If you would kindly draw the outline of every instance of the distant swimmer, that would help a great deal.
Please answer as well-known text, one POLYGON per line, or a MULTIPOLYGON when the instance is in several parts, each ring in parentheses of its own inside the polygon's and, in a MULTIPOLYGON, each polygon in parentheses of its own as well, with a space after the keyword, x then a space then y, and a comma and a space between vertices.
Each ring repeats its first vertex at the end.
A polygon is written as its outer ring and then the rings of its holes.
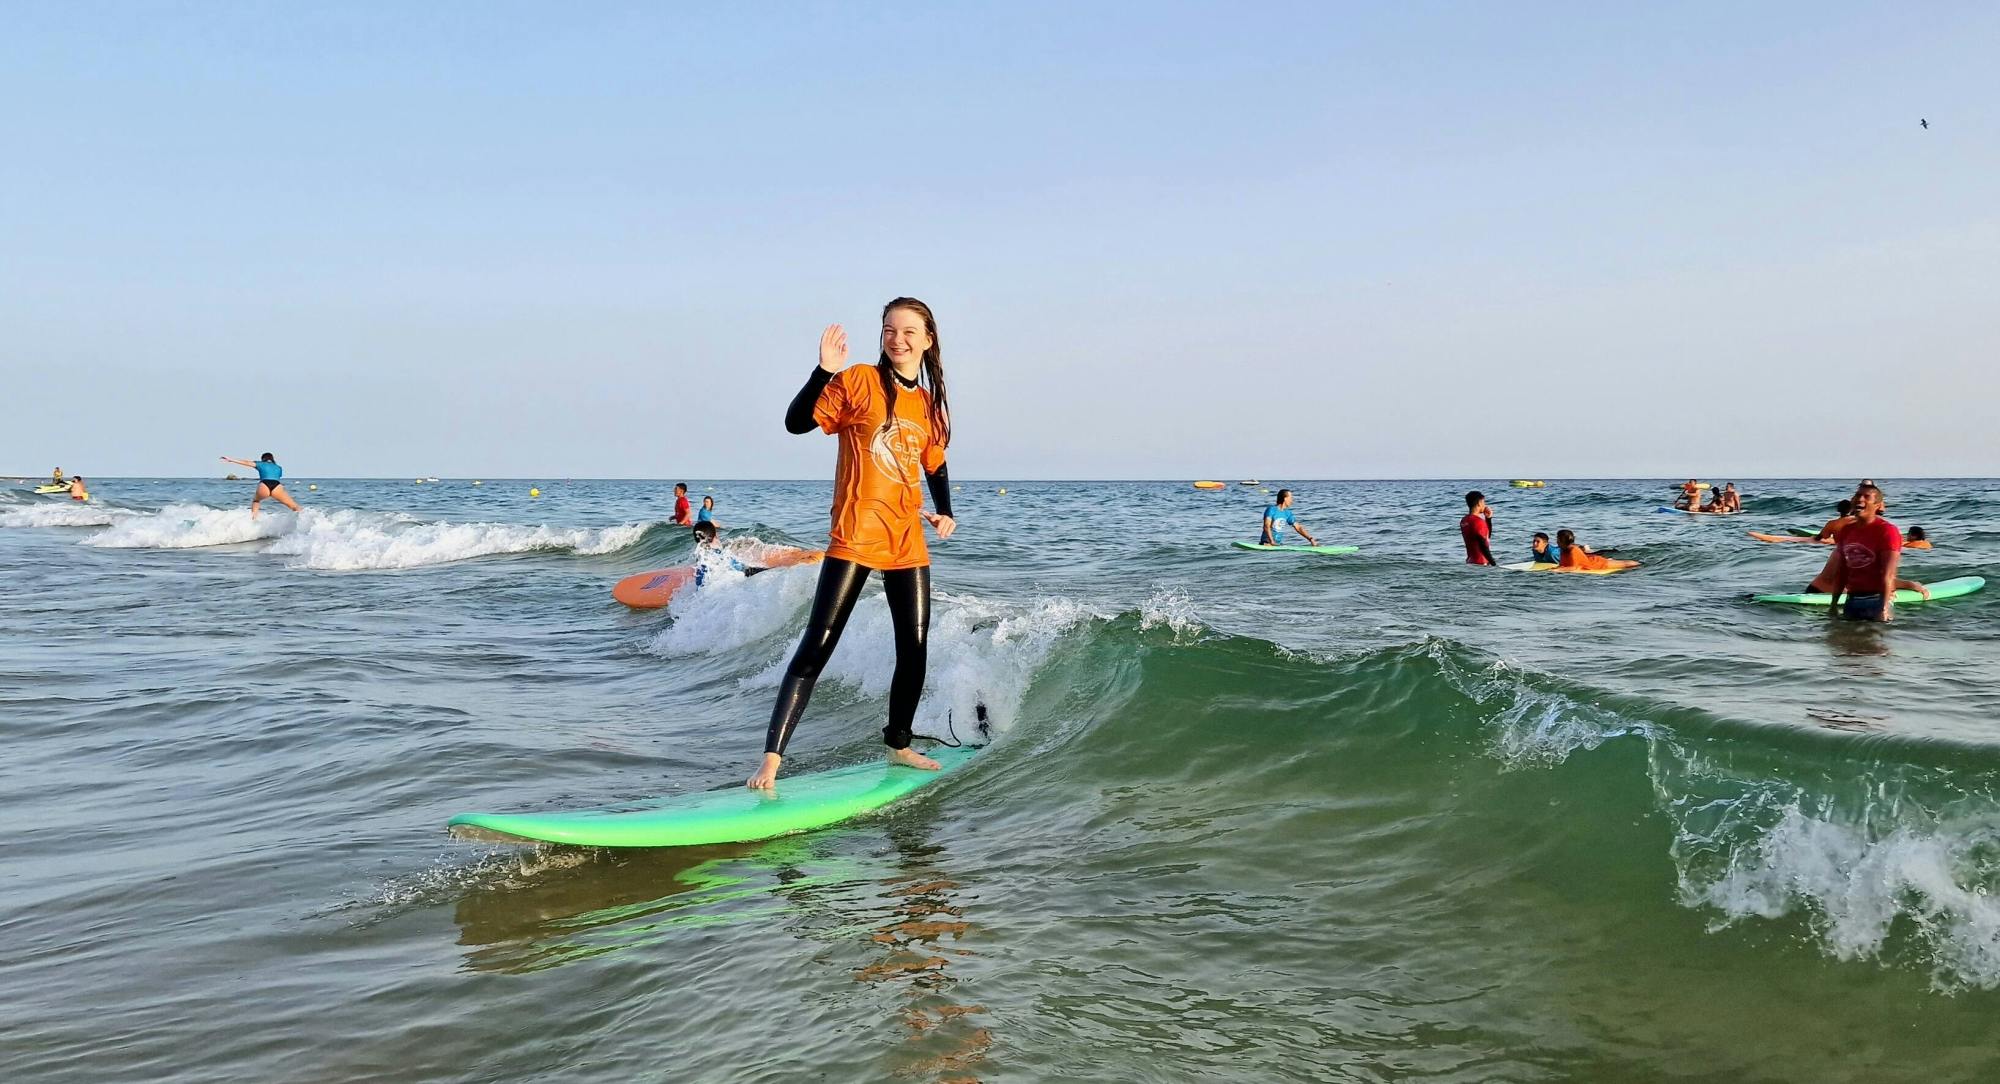
POLYGON ((713 496, 705 495, 696 517, 696 524, 713 523, 713 514, 715 505, 713 496))
POLYGON ((691 526, 694 521, 690 512, 690 503, 688 497, 688 488, 686 482, 676 483, 674 488, 675 496, 675 503, 673 517, 670 522, 674 525, 683 526, 691 526))
POLYGON ((923 530, 927 522, 942 542, 955 532, 945 454, 950 440, 950 418, 935 317, 929 307, 915 298, 897 297, 883 306, 879 357, 875 364, 845 367, 848 353, 845 331, 837 324, 824 329, 819 346, 819 363, 787 408, 784 427, 795 435, 817 428, 839 439, 830 535, 805 633, 784 674, 770 720, 762 763, 745 784, 752 789, 772 789, 788 742, 871 572, 880 572, 894 632, 896 660, 889 690, 887 723, 882 732, 891 763, 935 771, 941 764, 911 749, 912 725, 925 682, 930 601, 930 561, 923 530), (927 487, 935 511, 925 511, 922 495, 927 487))
POLYGON ((260 479, 251 504, 251 515, 253 519, 260 515, 260 503, 266 499, 274 499, 296 513, 301 511, 300 507, 290 498, 281 481, 283 473, 282 467, 276 462, 273 453, 266 452, 256 461, 237 459, 225 456, 220 457, 223 461, 254 468, 260 479))
POLYGON ((1686 510, 1695 511, 1700 509, 1700 492, 1703 487, 1697 479, 1691 478, 1681 487, 1682 496, 1674 502, 1676 508, 1686 510))
POLYGON ((1830 565, 1831 577, 1823 590, 1832 598, 1828 612, 1851 619, 1886 622, 1892 620, 1894 595, 1897 589, 1911 589, 1928 599, 1929 591, 1923 584, 1897 579, 1903 540, 1895 525, 1880 515, 1885 503, 1881 489, 1865 481, 1853 498, 1854 522, 1840 531, 1830 565), (1841 595, 1847 594, 1843 607, 1841 595))
POLYGON ((1461 536, 1466 548, 1467 564, 1490 566, 1499 566, 1490 549, 1490 540, 1492 529, 1492 511, 1480 491, 1471 491, 1464 496, 1469 512, 1460 521, 1461 536))
POLYGON ((1924 528, 1919 526, 1914 526, 1906 533, 1904 548, 1909 549, 1919 549, 1928 550, 1933 548, 1924 528))
POLYGON ((1533 536, 1531 562, 1539 564, 1559 564, 1561 559, 1560 553, 1552 544, 1548 535, 1543 532, 1536 532, 1533 536))
POLYGON ((1561 555, 1557 571, 1607 571, 1639 567, 1639 561, 1613 559, 1592 552, 1585 546, 1577 542, 1574 532, 1569 529, 1560 529, 1557 534, 1557 546, 1561 555))
POLYGON ((1273 504, 1267 506, 1263 514, 1260 545, 1284 545, 1284 529, 1288 527, 1306 540, 1309 545, 1318 545, 1316 538, 1297 523, 1292 508, 1293 498, 1290 489, 1280 489, 1277 493, 1273 504))

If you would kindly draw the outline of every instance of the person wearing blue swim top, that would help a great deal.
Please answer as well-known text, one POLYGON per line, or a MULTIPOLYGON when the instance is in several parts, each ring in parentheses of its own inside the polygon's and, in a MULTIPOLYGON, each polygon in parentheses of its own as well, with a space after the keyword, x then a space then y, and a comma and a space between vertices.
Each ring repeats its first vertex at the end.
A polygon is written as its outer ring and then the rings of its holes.
POLYGON ((698 521, 692 530, 696 546, 694 587, 702 587, 711 569, 719 570, 723 568, 749 576, 767 569, 746 566, 734 557, 722 551, 717 544, 718 531, 713 522, 709 520, 698 521))
POLYGON ((714 500, 713 496, 704 496, 701 507, 696 514, 696 523, 713 523, 714 500))
POLYGON ((267 498, 276 500, 294 512, 299 512, 300 508, 284 490, 282 481, 283 469, 275 460, 273 453, 266 452, 256 461, 237 459, 225 456, 220 457, 223 461, 253 468, 257 471, 259 480, 251 505, 251 515, 253 519, 259 515, 261 502, 267 498))
POLYGON ((1283 533, 1287 526, 1306 539, 1309 545, 1318 545, 1316 538, 1296 522, 1295 515, 1291 509, 1292 495, 1290 489, 1280 489, 1276 495, 1275 502, 1264 511, 1260 544, 1274 546, 1284 544, 1283 533))
POLYGON ((1530 560, 1534 563, 1551 565, 1560 564, 1560 553, 1553 545, 1548 535, 1542 532, 1536 532, 1533 536, 1533 546, 1530 560))

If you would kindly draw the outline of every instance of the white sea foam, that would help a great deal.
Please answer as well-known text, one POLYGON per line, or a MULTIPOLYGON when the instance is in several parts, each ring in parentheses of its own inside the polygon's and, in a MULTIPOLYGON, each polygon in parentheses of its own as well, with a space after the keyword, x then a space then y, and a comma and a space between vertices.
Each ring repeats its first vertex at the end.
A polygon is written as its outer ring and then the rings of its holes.
POLYGON ((247 508, 217 509, 202 505, 177 503, 168 505, 154 513, 119 518, 103 531, 83 540, 84 545, 105 548, 181 549, 242 543, 275 537, 292 525, 293 513, 269 511, 253 521, 247 508))
MULTIPOLYGON (((1034 673, 1062 635, 1095 615, 1070 600, 1050 597, 1021 608, 941 591, 933 594, 925 695, 916 720, 917 731, 944 735, 948 714, 960 738, 973 737, 969 727, 982 703, 996 731, 1011 726, 1034 673)), ((744 690, 773 690, 781 679, 818 580, 816 566, 797 566, 746 578, 739 573, 711 574, 700 590, 680 592, 672 603, 673 624, 652 639, 651 649, 671 657, 761 647, 768 661, 764 668, 741 682, 744 690)), ((821 681, 843 684, 872 699, 886 698, 895 663, 893 625, 880 589, 871 587, 857 605, 821 681)))
POLYGON ((60 504, 52 502, 21 505, 0 510, 0 527, 11 528, 55 527, 98 527, 107 526, 136 514, 129 511, 94 503, 65 502, 60 504))
POLYGON ((488 555, 563 550, 584 554, 608 553, 634 544, 647 528, 643 523, 604 528, 570 528, 489 523, 411 522, 405 517, 345 510, 326 512, 308 509, 268 547, 268 553, 289 557, 288 567, 332 571, 403 569, 450 563, 488 555))
POLYGON ((1898 926, 1906 926, 1920 943, 1939 989, 2000 987, 2000 899, 1993 896, 1996 854, 2000 854, 2000 823, 1988 816, 1966 824, 1943 821, 1924 826, 1906 825, 1877 835, 1862 824, 1807 812, 1790 803, 1773 824, 1745 842, 1717 850, 1709 837, 1693 848, 1687 831, 1677 843, 1681 896, 1686 905, 1711 907, 1719 913, 1718 928, 1751 918, 1773 919, 1795 912, 1804 914, 1829 954, 1843 961, 1881 957, 1898 926), (1709 860, 1687 862, 1683 847, 1709 860))
POLYGON ((1140 612, 1142 630, 1164 627, 1171 630, 1175 644, 1186 643, 1197 637, 1205 630, 1198 618, 1190 595, 1183 587, 1156 589, 1142 606, 1140 612))
POLYGON ((424 522, 404 514, 308 508, 298 513, 268 507, 254 520, 246 507, 219 509, 189 504, 171 504, 156 513, 114 517, 105 530, 84 540, 85 545, 108 548, 184 549, 271 540, 263 552, 287 558, 287 567, 333 571, 390 570, 441 564, 490 555, 557 549, 589 554, 612 552, 635 543, 646 529, 644 523, 602 528, 567 528, 538 525, 424 522))

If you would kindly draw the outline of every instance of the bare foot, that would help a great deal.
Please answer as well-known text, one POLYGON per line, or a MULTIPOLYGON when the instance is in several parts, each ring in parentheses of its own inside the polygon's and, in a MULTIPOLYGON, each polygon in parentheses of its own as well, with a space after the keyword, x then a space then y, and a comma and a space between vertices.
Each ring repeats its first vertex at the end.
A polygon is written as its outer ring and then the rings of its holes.
POLYGON ((779 754, 766 753, 759 768, 746 782, 747 788, 759 790, 774 790, 775 779, 782 758, 779 754))
POLYGON ((901 749, 891 749, 888 758, 891 763, 930 771, 941 770, 940 762, 916 752, 913 748, 906 747, 901 749))

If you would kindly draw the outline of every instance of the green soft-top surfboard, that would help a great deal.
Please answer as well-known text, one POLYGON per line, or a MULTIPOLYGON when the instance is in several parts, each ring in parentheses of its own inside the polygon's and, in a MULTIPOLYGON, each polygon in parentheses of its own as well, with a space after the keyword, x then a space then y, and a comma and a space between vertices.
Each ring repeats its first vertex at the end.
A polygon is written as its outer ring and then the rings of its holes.
POLYGON ((1334 555, 1358 553, 1360 548, 1356 546, 1331 546, 1273 545, 1259 544, 1236 541, 1231 544, 1240 549, 1269 552, 1308 553, 1334 555))
POLYGON ((452 817, 446 826, 456 837, 489 842, 544 842, 601 847, 678 847, 761 840, 825 827, 887 805, 961 767, 975 756, 979 746, 937 748, 928 753, 943 766, 936 772, 878 762, 778 778, 775 791, 759 792, 741 786, 591 810, 532 813, 467 813, 452 817))
MULTIPOLYGON (((1897 590, 1894 601, 1898 606, 1961 597, 1981 590, 1985 585, 1984 577, 1968 576, 1927 584, 1930 594, 1929 601, 1914 590, 1897 590)), ((1822 593, 1805 594, 1764 594, 1752 596, 1756 602, 1827 606, 1834 602, 1832 596, 1822 593)))

